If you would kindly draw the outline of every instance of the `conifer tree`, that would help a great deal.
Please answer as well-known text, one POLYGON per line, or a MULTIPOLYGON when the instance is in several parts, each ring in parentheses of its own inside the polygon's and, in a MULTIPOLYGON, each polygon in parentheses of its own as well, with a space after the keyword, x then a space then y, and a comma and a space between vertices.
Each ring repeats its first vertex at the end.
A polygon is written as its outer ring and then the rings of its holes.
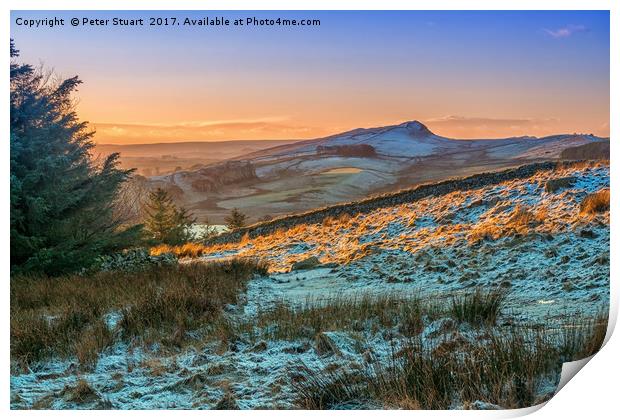
POLYGON ((54 275, 78 270, 91 265, 98 256, 125 248, 137 240, 140 226, 122 228, 113 214, 113 202, 120 187, 131 171, 117 169, 118 154, 110 155, 96 163, 91 156, 93 131, 88 130, 87 123, 78 120, 72 96, 81 82, 76 76, 57 83, 53 82, 50 76, 36 70, 30 65, 17 63, 18 51, 11 39, 10 48, 10 186, 11 271, 42 271, 54 275))
POLYGON ((159 243, 163 243, 171 245, 178 245, 192 240, 194 235, 190 231, 191 226, 195 223, 195 219, 187 210, 182 207, 178 208, 165 190, 158 188, 149 194, 149 198, 145 210, 146 217, 145 224, 145 229, 150 238, 159 243))
POLYGON ((246 226, 247 220, 247 215, 241 212, 236 208, 232 208, 230 215, 225 218, 226 225, 228 229, 232 230, 246 226))

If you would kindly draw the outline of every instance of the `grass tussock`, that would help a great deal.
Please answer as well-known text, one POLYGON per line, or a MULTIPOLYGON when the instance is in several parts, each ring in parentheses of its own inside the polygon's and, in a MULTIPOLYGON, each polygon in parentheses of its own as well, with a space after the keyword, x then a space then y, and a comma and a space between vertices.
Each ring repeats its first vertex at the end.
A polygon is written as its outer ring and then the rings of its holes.
POLYGON ((578 169, 595 168, 603 166, 609 166, 610 162, 608 158, 594 158, 592 159, 559 161, 557 164, 557 170, 570 169, 578 169))
POLYGON ((595 214, 604 212, 609 211, 610 207, 610 189, 602 189, 594 193, 587 195, 581 203, 580 206, 580 214, 595 214))
POLYGON ((566 177, 550 179, 545 182, 545 191, 548 193, 554 193, 562 189, 569 188, 573 186, 577 180, 577 177, 566 177))
POLYGON ((558 338, 543 330, 517 329, 502 333, 490 332, 486 338, 465 348, 465 352, 433 352, 418 339, 413 339, 399 351, 393 352, 389 363, 383 365, 369 364, 358 372, 344 371, 329 372, 312 370, 302 366, 291 373, 292 383, 297 395, 296 404, 299 409, 326 409, 364 407, 412 409, 445 409, 454 408, 455 401, 467 406, 478 400, 506 408, 519 408, 531 406, 541 402, 539 390, 543 380, 550 375, 557 376, 564 361, 575 360, 598 344, 592 338, 600 338, 600 327, 593 323, 558 338))
POLYGON ((199 263, 157 267, 139 273, 123 272, 102 272, 86 276, 74 275, 53 278, 42 276, 16 276, 11 279, 11 323, 10 330, 12 359, 26 365, 52 356, 67 357, 76 357, 84 367, 92 366, 96 363, 97 355, 115 341, 121 339, 138 338, 161 341, 165 344, 181 345, 186 339, 186 332, 216 322, 224 305, 236 303, 239 292, 243 290, 248 279, 255 273, 265 273, 267 268, 264 263, 251 260, 236 259, 228 261, 205 264, 199 263), (103 320, 109 314, 116 314, 120 320, 113 325, 109 325, 103 320))
POLYGON ((97 320, 90 326, 85 329, 73 345, 73 350, 81 366, 90 370, 95 367, 100 354, 114 342, 114 334, 103 320, 97 320))
POLYGON ((79 379, 76 384, 72 386, 66 385, 62 392, 64 394, 67 401, 74 402, 79 404, 89 402, 98 399, 99 397, 97 393, 88 382, 84 379, 79 379))
POLYGON ((508 220, 507 227, 513 229, 518 232, 522 228, 526 228, 532 226, 541 222, 537 216, 532 212, 523 207, 524 206, 517 205, 511 214, 508 220))
POLYGON ((350 227, 349 225, 353 222, 354 218, 351 214, 345 212, 340 214, 337 216, 329 216, 325 217, 321 223, 322 227, 326 228, 345 229, 350 227))
POLYGON ((610 155, 610 141, 597 141, 595 142, 591 142, 578 146, 570 147, 563 150, 560 155, 560 159, 569 159, 573 160, 578 159, 582 160, 587 159, 592 160, 596 159, 609 161, 610 155))
POLYGON ((548 209, 544 207, 539 207, 533 210, 529 210, 520 205, 516 205, 510 212, 504 212, 490 217, 484 221, 473 226, 468 236, 469 242, 478 242, 482 240, 497 240, 504 237, 515 235, 525 235, 531 232, 538 226, 544 223, 548 215, 548 209))
POLYGON ((354 373, 347 371, 318 372, 303 365, 296 366, 294 373, 291 370, 292 384, 296 392, 296 408, 314 410, 355 408, 371 401, 372 397, 367 381, 370 376, 365 372, 354 373))
POLYGON ((42 410, 43 409, 49 410, 54 408, 54 402, 59 399, 64 401, 70 403, 80 406, 87 405, 82 408, 97 409, 109 409, 113 408, 109 400, 104 399, 96 390, 96 389, 83 378, 79 378, 74 384, 66 384, 62 390, 48 394, 37 400, 33 404, 32 409, 42 410))
POLYGON ((472 293, 461 295, 452 298, 450 310, 450 314, 452 318, 459 322, 466 322, 476 326, 487 325, 494 325, 501 312, 502 305, 508 294, 506 289, 500 288, 487 291, 478 288, 472 293))

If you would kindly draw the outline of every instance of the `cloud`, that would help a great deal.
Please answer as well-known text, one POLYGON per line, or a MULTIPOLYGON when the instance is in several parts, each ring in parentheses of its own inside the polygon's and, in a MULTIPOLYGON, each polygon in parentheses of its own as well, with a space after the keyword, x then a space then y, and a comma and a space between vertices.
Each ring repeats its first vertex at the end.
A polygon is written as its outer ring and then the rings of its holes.
POLYGON ((583 25, 568 25, 564 27, 552 30, 550 29, 543 29, 547 34, 556 39, 567 38, 577 33, 587 32, 588 28, 583 25))
POLYGON ((251 125, 265 123, 275 123, 285 121, 289 118, 285 116, 275 116, 271 117, 248 119, 211 120, 199 121, 183 121, 172 124, 162 123, 129 123, 124 125, 131 125, 170 128, 176 127, 193 128, 199 128, 223 126, 251 125))
POLYGON ((315 132, 316 128, 289 124, 285 124, 286 117, 270 117, 268 118, 208 121, 190 121, 171 124, 159 123, 92 123, 93 127, 96 131, 95 139, 96 143, 146 143, 192 141, 241 140, 280 139, 294 139, 307 137, 315 132))
POLYGON ((470 117, 450 115, 442 117, 426 119, 423 122, 427 124, 430 129, 437 134, 457 138, 479 138, 502 137, 519 136, 553 132, 559 120, 553 119, 527 118, 500 118, 478 117, 470 117))

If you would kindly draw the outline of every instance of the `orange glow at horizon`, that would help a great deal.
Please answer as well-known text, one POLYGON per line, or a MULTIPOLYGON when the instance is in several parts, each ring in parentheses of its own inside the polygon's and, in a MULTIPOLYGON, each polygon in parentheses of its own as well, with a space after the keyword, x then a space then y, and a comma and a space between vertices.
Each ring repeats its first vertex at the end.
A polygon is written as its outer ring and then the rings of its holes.
POLYGON ((216 97, 213 92, 192 92, 181 85, 159 90, 155 95, 149 86, 135 86, 130 89, 119 88, 96 89, 97 80, 80 88, 78 112, 80 118, 89 121, 96 131, 95 142, 101 144, 137 144, 194 141, 257 140, 294 140, 318 138, 357 128, 366 128, 397 124, 411 120, 419 120, 437 135, 459 139, 501 138, 515 136, 541 136, 570 133, 590 133, 603 137, 609 137, 609 105, 595 95, 582 94, 580 103, 575 103, 568 95, 564 98, 557 92, 541 92, 535 89, 523 89, 519 92, 491 87, 473 92, 460 92, 449 87, 442 91, 431 91, 418 83, 400 93, 397 89, 374 88, 369 92, 358 92, 353 87, 329 85, 320 92, 311 87, 301 88, 294 93, 267 99, 259 89, 250 89, 216 97), (422 100, 412 95, 411 90, 422 94, 422 100), (472 95, 480 100, 475 103, 471 100, 472 95), (326 96, 325 91, 339 93, 326 96))
POLYGON ((428 79, 413 79, 407 84, 392 83, 388 80, 349 80, 319 76, 301 83, 295 79, 275 81, 269 76, 253 75, 254 84, 237 75, 221 76, 197 84, 183 80, 168 81, 165 77, 147 77, 113 84, 98 72, 86 76, 79 92, 78 115, 96 128, 95 142, 101 144, 163 143, 189 141, 262 140, 294 140, 318 138, 357 128, 366 128, 397 124, 411 120, 419 120, 437 135, 459 139, 501 138, 515 136, 541 136, 570 133, 590 133, 603 137, 609 137, 609 96, 605 96, 605 81, 589 81, 566 90, 563 82, 542 89, 538 83, 508 86, 498 77, 464 87, 454 80, 436 81, 429 85, 428 79), (271 90, 266 86, 279 86, 271 90))
MULTIPOLYGON (((466 139, 581 133, 609 136, 610 106, 610 48, 609 11, 279 11, 276 15, 291 18, 320 18, 321 26, 289 28, 269 27, 219 28, 127 27, 106 28, 86 26, 30 29, 12 20, 11 35, 20 51, 19 61, 51 68, 58 77, 79 76, 83 82, 78 91, 78 116, 96 128, 95 142, 123 144, 192 141, 243 140, 291 140, 317 138, 353 129, 397 124, 416 119, 439 136, 466 139)), ((162 17, 158 11, 93 11, 90 17, 103 19, 122 16, 126 18, 162 17)), ((35 19, 49 17, 46 11, 11 11, 12 16, 35 19)), ((169 11, 168 16, 204 18, 203 11, 169 11)), ((226 11, 226 17, 245 17, 246 11, 226 11)), ((273 17, 274 11, 254 11, 255 16, 273 17)), ((55 16, 70 18, 75 12, 58 10, 55 16)))

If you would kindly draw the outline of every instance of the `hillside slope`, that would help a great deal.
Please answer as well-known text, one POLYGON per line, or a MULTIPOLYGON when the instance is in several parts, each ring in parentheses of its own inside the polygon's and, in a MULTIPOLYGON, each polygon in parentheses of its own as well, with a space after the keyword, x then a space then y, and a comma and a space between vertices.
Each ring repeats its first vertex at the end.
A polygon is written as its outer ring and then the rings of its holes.
POLYGON ((263 235, 245 236, 238 242, 211 245, 204 251, 207 259, 235 256, 257 257, 269 261, 272 269, 290 283, 267 282, 264 286, 271 290, 265 296, 300 295, 312 292, 328 294, 381 289, 420 289, 427 293, 444 293, 471 287, 505 286, 511 290, 511 305, 530 308, 532 313, 560 313, 573 310, 592 311, 608 299, 609 251, 609 211, 590 214, 579 211, 581 204, 588 195, 609 188, 609 165, 580 163, 541 170, 528 176, 490 184, 471 190, 456 190, 439 196, 433 195, 352 215, 344 213, 339 217, 326 217, 321 221, 299 222, 263 235), (317 268, 316 274, 288 273, 293 264, 315 256, 323 264, 338 264, 336 269, 317 268), (299 277, 303 279, 297 283, 293 280, 299 277))

